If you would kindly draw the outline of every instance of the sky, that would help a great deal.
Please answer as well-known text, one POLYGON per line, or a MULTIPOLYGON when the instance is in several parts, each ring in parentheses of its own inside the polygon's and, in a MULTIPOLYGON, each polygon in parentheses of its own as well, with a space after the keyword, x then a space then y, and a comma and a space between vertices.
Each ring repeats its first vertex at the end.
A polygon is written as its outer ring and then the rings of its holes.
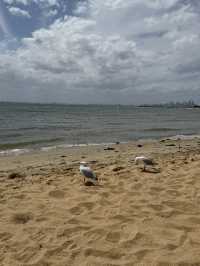
POLYGON ((192 100, 200 104, 200 0, 195 0, 0 0, 0 101, 37 102, 83 104, 99 103, 112 104, 148 104, 192 100))

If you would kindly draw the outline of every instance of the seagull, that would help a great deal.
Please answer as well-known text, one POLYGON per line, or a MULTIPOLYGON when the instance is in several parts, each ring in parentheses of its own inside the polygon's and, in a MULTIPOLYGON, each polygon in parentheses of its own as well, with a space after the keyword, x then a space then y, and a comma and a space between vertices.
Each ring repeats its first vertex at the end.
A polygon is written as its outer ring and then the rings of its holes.
POLYGON ((152 159, 148 158, 144 156, 139 156, 135 158, 135 163, 138 164, 141 162, 144 164, 143 172, 144 171, 146 170, 146 166, 153 166, 155 164, 152 159))
POLYGON ((93 182, 95 181, 99 181, 98 180, 95 174, 87 164, 86 162, 80 162, 80 172, 84 177, 84 183, 86 182, 86 178, 87 179, 93 182))

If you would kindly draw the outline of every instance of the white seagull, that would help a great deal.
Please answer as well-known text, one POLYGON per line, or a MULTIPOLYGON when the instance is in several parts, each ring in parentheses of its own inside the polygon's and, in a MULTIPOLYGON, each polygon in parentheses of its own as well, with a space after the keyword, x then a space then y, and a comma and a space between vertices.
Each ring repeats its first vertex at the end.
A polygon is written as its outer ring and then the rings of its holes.
POLYGON ((153 166, 155 164, 152 159, 148 158, 144 156, 138 156, 135 158, 135 162, 136 164, 143 163, 144 166, 143 170, 145 171, 146 170, 146 166, 153 166))
POLYGON ((86 181, 86 179, 91 181, 92 182, 98 181, 98 180, 95 174, 92 170, 87 164, 86 162, 80 162, 80 172, 84 177, 84 184, 86 181))

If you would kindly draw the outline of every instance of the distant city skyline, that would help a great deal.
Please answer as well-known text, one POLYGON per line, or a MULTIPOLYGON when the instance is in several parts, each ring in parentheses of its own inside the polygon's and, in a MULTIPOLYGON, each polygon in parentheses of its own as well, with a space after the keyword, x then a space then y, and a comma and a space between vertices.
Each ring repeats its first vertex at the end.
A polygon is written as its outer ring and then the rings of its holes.
POLYGON ((193 100, 200 105, 200 31, 199 27, 200 17, 200 0, 74 0, 1 0, 0 5, 0 101, 37 102, 49 103, 54 102, 63 103, 86 104, 153 104, 173 101, 178 102, 193 100))

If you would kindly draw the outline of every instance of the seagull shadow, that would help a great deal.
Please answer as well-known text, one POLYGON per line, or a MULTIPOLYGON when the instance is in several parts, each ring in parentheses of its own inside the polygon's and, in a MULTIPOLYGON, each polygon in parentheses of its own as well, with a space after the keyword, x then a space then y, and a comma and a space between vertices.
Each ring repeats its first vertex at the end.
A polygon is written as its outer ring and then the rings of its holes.
POLYGON ((91 181, 88 180, 84 182, 84 185, 87 186, 97 186, 91 181))
POLYGON ((161 172, 160 169, 152 168, 150 169, 141 169, 141 172, 149 173, 153 173, 156 174, 161 172))
POLYGON ((87 187, 92 187, 101 188, 104 186, 98 183, 93 182, 89 180, 85 180, 87 181, 83 182, 83 185, 87 187))

